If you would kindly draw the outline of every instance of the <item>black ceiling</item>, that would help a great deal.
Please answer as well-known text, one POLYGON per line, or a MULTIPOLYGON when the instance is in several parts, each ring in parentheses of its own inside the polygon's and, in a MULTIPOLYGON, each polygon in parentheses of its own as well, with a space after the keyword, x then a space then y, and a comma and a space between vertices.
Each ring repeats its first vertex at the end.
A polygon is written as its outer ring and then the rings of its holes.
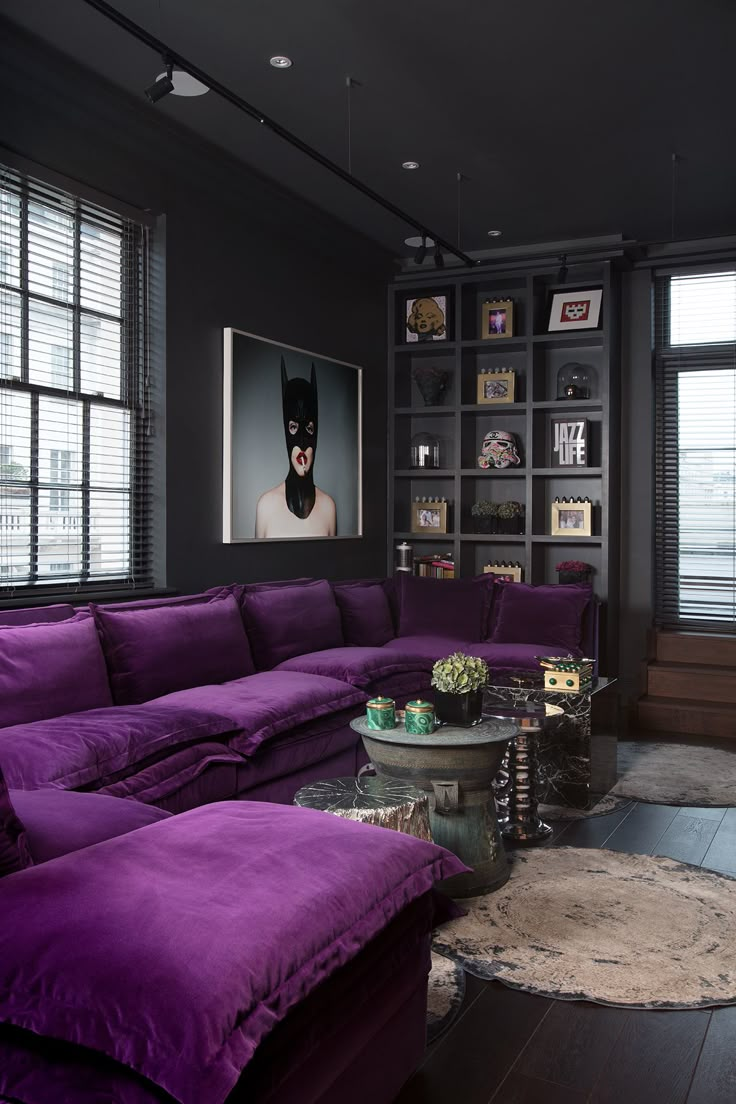
MULTIPOLYGON (((371 187, 453 242, 457 241, 458 170, 467 178, 460 186, 460 246, 468 251, 493 249, 487 230, 502 229, 498 247, 620 232, 641 241, 736 233, 736 145, 733 140, 733 59, 736 42, 735 0, 455 0, 130 0, 112 0, 119 10, 336 162, 347 165, 347 75, 361 83, 352 92, 352 171, 371 187), (287 54, 295 65, 279 72, 267 64, 272 54, 287 54), (678 154, 674 215, 672 200, 672 152, 678 154), (400 164, 409 158, 420 162, 420 170, 407 173, 400 164)), ((168 97, 150 110, 170 116, 338 216, 397 255, 409 252, 402 242, 412 231, 211 93, 197 100, 168 97)), ((14 21, 138 97, 161 68, 158 58, 79 0, 3 0, 0 9, 14 21)))

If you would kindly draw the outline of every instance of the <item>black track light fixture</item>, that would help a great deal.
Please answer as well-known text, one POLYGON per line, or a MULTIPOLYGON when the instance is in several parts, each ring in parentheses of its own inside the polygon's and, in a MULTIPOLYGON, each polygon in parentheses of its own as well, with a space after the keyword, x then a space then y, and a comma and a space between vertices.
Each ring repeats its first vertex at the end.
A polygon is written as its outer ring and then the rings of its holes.
POLYGON ((425 259, 427 251, 427 242, 426 235, 422 235, 422 240, 416 251, 414 259, 415 264, 422 265, 425 259))
POLYGON ((442 253, 441 248, 439 243, 435 244, 434 257, 434 263, 437 268, 444 268, 444 257, 442 253))
POLYGON ((156 103, 174 90, 174 85, 172 77, 173 71, 173 65, 169 58, 164 58, 165 70, 165 74, 160 75, 152 85, 145 90, 145 95, 151 103, 156 103))
POLYGON ((568 272, 567 259, 567 255, 563 253, 560 257, 560 268, 558 274, 558 282, 562 284, 566 281, 568 272))

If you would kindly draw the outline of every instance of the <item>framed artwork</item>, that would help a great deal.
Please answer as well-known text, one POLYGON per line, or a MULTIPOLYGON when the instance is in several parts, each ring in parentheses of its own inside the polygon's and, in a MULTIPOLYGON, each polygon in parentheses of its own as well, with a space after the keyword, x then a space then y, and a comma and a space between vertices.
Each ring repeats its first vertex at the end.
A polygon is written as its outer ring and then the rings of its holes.
POLYGON ((492 574, 497 578, 506 582, 522 582, 523 568, 519 565, 503 564, 485 565, 482 572, 492 574))
POLYGON ((231 328, 224 329, 223 426, 223 542, 228 543, 270 540, 292 540, 359 537, 362 533, 362 368, 231 328))
POLYGON ((515 402, 515 372, 510 370, 496 372, 482 373, 477 376, 477 404, 501 404, 515 402))
POLYGON ((480 321, 480 331, 482 339, 499 339, 513 336, 513 300, 509 299, 501 300, 486 300, 481 304, 480 321))
POLYGON ((415 533, 439 533, 443 534, 447 532, 447 503, 431 502, 414 502, 412 508, 411 531, 415 533))
POLYGON ((591 501, 581 502, 563 502, 556 501, 551 504, 551 536, 592 536, 592 505, 591 501))
POLYGON ((448 297, 445 293, 418 297, 407 298, 405 302, 405 331, 404 340, 408 343, 440 341, 448 340, 448 297))
POLYGON ((551 417, 551 467, 585 467, 589 464, 588 441, 588 420, 584 418, 577 418, 551 417))
POLYGON ((591 329, 599 328, 600 324, 602 296, 602 287, 582 289, 569 289, 553 293, 548 324, 548 332, 591 329))

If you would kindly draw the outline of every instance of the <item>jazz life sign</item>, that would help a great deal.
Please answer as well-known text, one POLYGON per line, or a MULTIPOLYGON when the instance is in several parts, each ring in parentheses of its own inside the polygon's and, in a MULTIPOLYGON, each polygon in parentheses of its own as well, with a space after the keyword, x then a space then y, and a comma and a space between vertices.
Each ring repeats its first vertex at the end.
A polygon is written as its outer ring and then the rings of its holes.
POLYGON ((584 418, 577 419, 569 418, 551 418, 552 453, 551 467, 584 467, 588 465, 588 420, 584 418))

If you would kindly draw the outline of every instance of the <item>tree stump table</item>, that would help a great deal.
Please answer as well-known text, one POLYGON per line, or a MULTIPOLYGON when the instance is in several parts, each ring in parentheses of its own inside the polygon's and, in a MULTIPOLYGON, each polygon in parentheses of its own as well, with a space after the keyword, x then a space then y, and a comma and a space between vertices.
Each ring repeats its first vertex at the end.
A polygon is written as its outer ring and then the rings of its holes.
POLYGON ((294 805, 329 812, 344 818, 395 830, 428 841, 432 840, 430 829, 427 795, 420 789, 403 781, 379 777, 365 776, 360 778, 344 777, 323 780, 302 787, 294 797, 294 805))

